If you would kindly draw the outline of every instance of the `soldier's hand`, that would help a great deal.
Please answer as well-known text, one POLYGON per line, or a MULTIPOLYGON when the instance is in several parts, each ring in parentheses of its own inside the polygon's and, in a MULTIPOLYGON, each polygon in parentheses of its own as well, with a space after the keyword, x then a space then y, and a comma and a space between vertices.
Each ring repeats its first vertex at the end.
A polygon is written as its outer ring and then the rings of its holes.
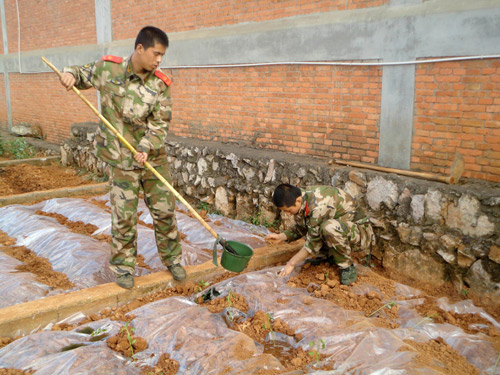
POLYGON ((147 161, 148 155, 147 153, 143 152, 137 152, 134 156, 135 160, 141 164, 142 165, 147 161))
POLYGON ((295 266, 289 263, 288 262, 285 266, 278 274, 278 276, 282 277, 287 276, 294 270, 295 266))
POLYGON ((75 77, 70 73, 68 72, 66 72, 61 75, 60 80, 61 84, 68 90, 72 90, 71 89, 74 85, 76 81, 75 77))
POLYGON ((269 233, 265 238, 266 241, 269 242, 279 242, 286 241, 287 238, 285 234, 283 233, 269 233))

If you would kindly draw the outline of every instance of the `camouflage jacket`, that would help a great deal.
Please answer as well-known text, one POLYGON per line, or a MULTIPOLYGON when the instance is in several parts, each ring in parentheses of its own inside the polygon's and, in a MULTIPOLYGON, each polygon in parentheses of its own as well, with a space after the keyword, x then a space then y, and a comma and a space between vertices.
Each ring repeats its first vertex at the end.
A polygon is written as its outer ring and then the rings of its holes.
MULTIPOLYGON (((313 186, 306 190, 302 189, 302 203, 300 208, 295 217, 295 225, 291 229, 284 232, 288 241, 293 241, 305 236, 305 247, 311 253, 318 253, 322 246, 323 242, 320 236, 321 226, 326 220, 332 219, 336 219, 344 222, 349 221, 358 224, 362 224, 368 221, 362 210, 358 208, 357 202, 348 194, 342 190, 335 187, 327 186, 313 186)), ((349 229, 346 225, 346 237, 348 234, 349 229)))
MULTIPOLYGON (((171 106, 170 89, 167 84, 171 81, 158 70, 150 73, 144 80, 137 75, 133 73, 130 58, 121 58, 106 56, 101 61, 97 61, 81 66, 73 66, 65 68, 64 72, 70 72, 76 79, 75 87, 79 89, 87 89, 93 87, 99 91, 101 96, 101 113, 137 151, 148 153, 148 161, 153 167, 166 163, 166 153, 164 142, 171 117, 171 106)), ((126 170, 142 168, 135 160, 132 154, 105 125, 101 123, 96 134, 96 140, 97 156, 105 162, 115 167, 126 170)))

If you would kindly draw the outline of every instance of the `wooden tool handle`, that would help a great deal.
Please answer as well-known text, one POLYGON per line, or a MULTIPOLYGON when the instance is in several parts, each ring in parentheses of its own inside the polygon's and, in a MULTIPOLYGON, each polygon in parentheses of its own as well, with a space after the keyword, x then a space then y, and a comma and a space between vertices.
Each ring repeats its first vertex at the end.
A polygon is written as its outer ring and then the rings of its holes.
POLYGON ((419 172, 404 170, 396 169, 392 168, 366 164, 351 161, 335 160, 335 164, 346 165, 362 168, 385 172, 390 173, 394 173, 407 176, 420 178, 432 180, 446 183, 450 183, 449 177, 436 175, 431 173, 419 172))
MULTIPOLYGON (((166 185, 169 190, 173 193, 176 198, 186 206, 196 219, 198 219, 203 226, 217 239, 218 237, 217 233, 212 229, 198 213, 173 187, 159 172, 146 161, 143 165, 147 168, 161 181, 166 185)), ((72 89, 92 110, 99 118, 118 138, 134 155, 138 152, 135 149, 117 130, 87 99, 74 85, 72 89)), ((61 78, 62 74, 56 67, 43 57, 40 58, 61 78)))

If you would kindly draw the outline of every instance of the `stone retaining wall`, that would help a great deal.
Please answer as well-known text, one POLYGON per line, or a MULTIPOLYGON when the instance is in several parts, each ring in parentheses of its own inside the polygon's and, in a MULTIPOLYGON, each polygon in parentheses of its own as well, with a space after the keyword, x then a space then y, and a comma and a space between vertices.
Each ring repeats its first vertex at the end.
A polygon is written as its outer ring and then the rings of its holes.
MULTIPOLYGON (((500 294, 500 186, 488 183, 468 181, 453 185, 365 170, 329 165, 327 161, 234 145, 180 138, 170 137, 166 145, 175 188, 185 199, 204 202, 225 215, 268 224, 273 223, 280 215, 270 201, 274 187, 284 182, 302 186, 325 184, 340 187, 358 199, 371 217, 378 239, 373 254, 387 270, 423 281, 438 283, 451 280, 457 289, 466 293, 470 291, 498 303, 500 294)), ((105 174, 105 166, 93 156, 92 143, 93 136, 92 127, 75 125, 72 129, 73 138, 61 147, 63 162, 105 174)), ((292 219, 283 215, 283 225, 289 225, 292 219)))

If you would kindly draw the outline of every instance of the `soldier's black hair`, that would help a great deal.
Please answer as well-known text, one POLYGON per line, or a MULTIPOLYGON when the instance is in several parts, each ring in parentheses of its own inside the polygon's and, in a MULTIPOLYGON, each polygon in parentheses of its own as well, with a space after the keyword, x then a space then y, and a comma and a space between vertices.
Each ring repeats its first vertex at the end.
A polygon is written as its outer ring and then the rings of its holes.
POLYGON ((153 26, 147 26, 142 28, 138 34, 136 39, 134 48, 137 48, 137 45, 140 44, 146 49, 153 47, 157 43, 159 43, 167 48, 168 48, 169 44, 168 36, 165 32, 158 28, 153 26))
POLYGON ((290 207, 295 205, 297 198, 301 196, 301 190, 297 187, 290 184, 279 184, 275 189, 273 196, 273 202, 275 206, 279 207, 290 207))

